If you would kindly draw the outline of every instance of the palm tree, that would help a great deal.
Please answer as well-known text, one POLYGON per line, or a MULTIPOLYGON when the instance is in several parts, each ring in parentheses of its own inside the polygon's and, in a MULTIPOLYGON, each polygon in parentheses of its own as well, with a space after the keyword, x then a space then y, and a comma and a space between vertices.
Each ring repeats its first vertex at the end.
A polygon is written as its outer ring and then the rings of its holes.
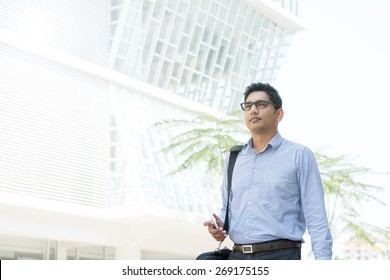
MULTIPOLYGON (((317 152, 315 154, 322 177, 329 218, 329 224, 335 240, 342 234, 347 234, 352 238, 362 244, 367 244, 379 251, 381 250, 376 246, 376 240, 388 240, 390 236, 390 231, 359 220, 360 214, 355 209, 358 204, 366 202, 385 204, 373 194, 383 191, 382 187, 360 182, 355 178, 361 175, 372 173, 372 170, 349 163, 346 156, 331 157, 317 152)), ((161 151, 166 152, 174 152, 183 160, 174 172, 179 172, 198 164, 205 165, 206 170, 218 178, 222 176, 225 154, 232 146, 243 143, 248 139, 249 135, 240 118, 236 117, 237 111, 223 118, 202 114, 196 115, 193 120, 166 120, 155 125, 163 128, 172 127, 185 127, 184 131, 173 136, 170 144, 161 151)))
POLYGON ((225 116, 214 116, 207 114, 198 114, 191 120, 180 120, 176 119, 166 120, 154 124, 165 129, 169 127, 185 127, 186 130, 172 137, 170 144, 161 151, 163 152, 174 152, 180 157, 184 159, 172 173, 180 172, 193 166, 200 163, 206 163, 206 169, 216 176, 222 175, 224 160, 224 156, 231 147, 243 141, 249 136, 242 124, 242 121, 236 117, 237 111, 225 116))
POLYGON ((344 155, 336 157, 332 157, 316 152, 315 154, 322 178, 329 217, 329 224, 332 229, 333 236, 335 239, 341 235, 346 233, 350 235, 353 239, 361 244, 367 244, 380 251, 377 247, 376 240, 390 240, 390 231, 359 220, 360 214, 355 208, 363 202, 369 202, 384 205, 386 204, 375 195, 384 190, 383 187, 377 186, 371 184, 363 183, 354 178, 375 173, 370 169, 365 167, 357 166, 349 162, 348 157, 344 155))

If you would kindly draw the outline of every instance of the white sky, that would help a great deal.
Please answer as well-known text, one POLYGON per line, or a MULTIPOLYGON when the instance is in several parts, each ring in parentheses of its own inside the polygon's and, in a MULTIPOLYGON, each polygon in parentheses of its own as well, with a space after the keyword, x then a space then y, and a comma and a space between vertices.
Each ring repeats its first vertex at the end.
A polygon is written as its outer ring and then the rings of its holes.
MULTIPOLYGON (((279 128, 283 136, 306 145, 316 151, 320 150, 329 155, 351 155, 354 163, 383 172, 390 172, 390 135, 387 123, 390 119, 390 15, 390 1, 384 0, 301 0, 301 17, 307 26, 307 30, 299 33, 296 37, 284 63, 275 86, 283 97, 285 116, 279 128)), ((390 174, 380 176, 370 176, 368 183, 384 186, 385 191, 378 196, 387 203, 387 207, 364 205, 361 209, 361 215, 368 221, 379 226, 390 226, 390 174)))

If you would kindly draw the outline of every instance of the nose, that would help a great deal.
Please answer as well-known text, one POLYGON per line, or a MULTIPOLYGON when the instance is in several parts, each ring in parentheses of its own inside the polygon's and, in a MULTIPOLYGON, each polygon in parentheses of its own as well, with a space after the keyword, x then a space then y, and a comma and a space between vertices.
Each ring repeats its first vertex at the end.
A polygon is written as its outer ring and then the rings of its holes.
POLYGON ((254 112, 258 113, 259 110, 258 109, 256 105, 257 104, 252 104, 251 109, 249 110, 252 115, 252 112, 254 112))

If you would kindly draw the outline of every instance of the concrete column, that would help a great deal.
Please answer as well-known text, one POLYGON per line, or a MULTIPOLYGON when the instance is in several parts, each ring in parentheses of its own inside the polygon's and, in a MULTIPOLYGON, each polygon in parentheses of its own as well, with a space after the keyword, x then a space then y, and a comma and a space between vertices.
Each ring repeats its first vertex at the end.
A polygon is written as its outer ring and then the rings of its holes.
POLYGON ((56 247, 57 253, 57 260, 67 260, 67 248, 65 246, 61 246, 61 242, 58 242, 57 245, 57 249, 56 247))
POLYGON ((141 258, 141 248, 139 247, 116 247, 115 254, 115 259, 120 260, 140 260, 141 258))

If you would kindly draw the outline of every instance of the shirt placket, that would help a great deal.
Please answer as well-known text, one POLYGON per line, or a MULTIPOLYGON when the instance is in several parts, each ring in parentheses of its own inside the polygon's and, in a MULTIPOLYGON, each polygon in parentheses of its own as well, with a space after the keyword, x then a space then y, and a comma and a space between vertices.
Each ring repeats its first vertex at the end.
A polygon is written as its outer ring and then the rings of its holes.
MULTIPOLYGON (((253 208, 254 206, 254 199, 257 197, 256 192, 256 188, 255 186, 257 169, 258 163, 260 159, 261 154, 255 153, 253 158, 250 175, 250 183, 247 192, 247 198, 245 216, 244 220, 245 218, 246 227, 249 229, 255 220, 253 216, 255 212, 253 208)), ((247 239, 251 238, 248 236, 249 232, 247 232, 245 237, 247 239)))

